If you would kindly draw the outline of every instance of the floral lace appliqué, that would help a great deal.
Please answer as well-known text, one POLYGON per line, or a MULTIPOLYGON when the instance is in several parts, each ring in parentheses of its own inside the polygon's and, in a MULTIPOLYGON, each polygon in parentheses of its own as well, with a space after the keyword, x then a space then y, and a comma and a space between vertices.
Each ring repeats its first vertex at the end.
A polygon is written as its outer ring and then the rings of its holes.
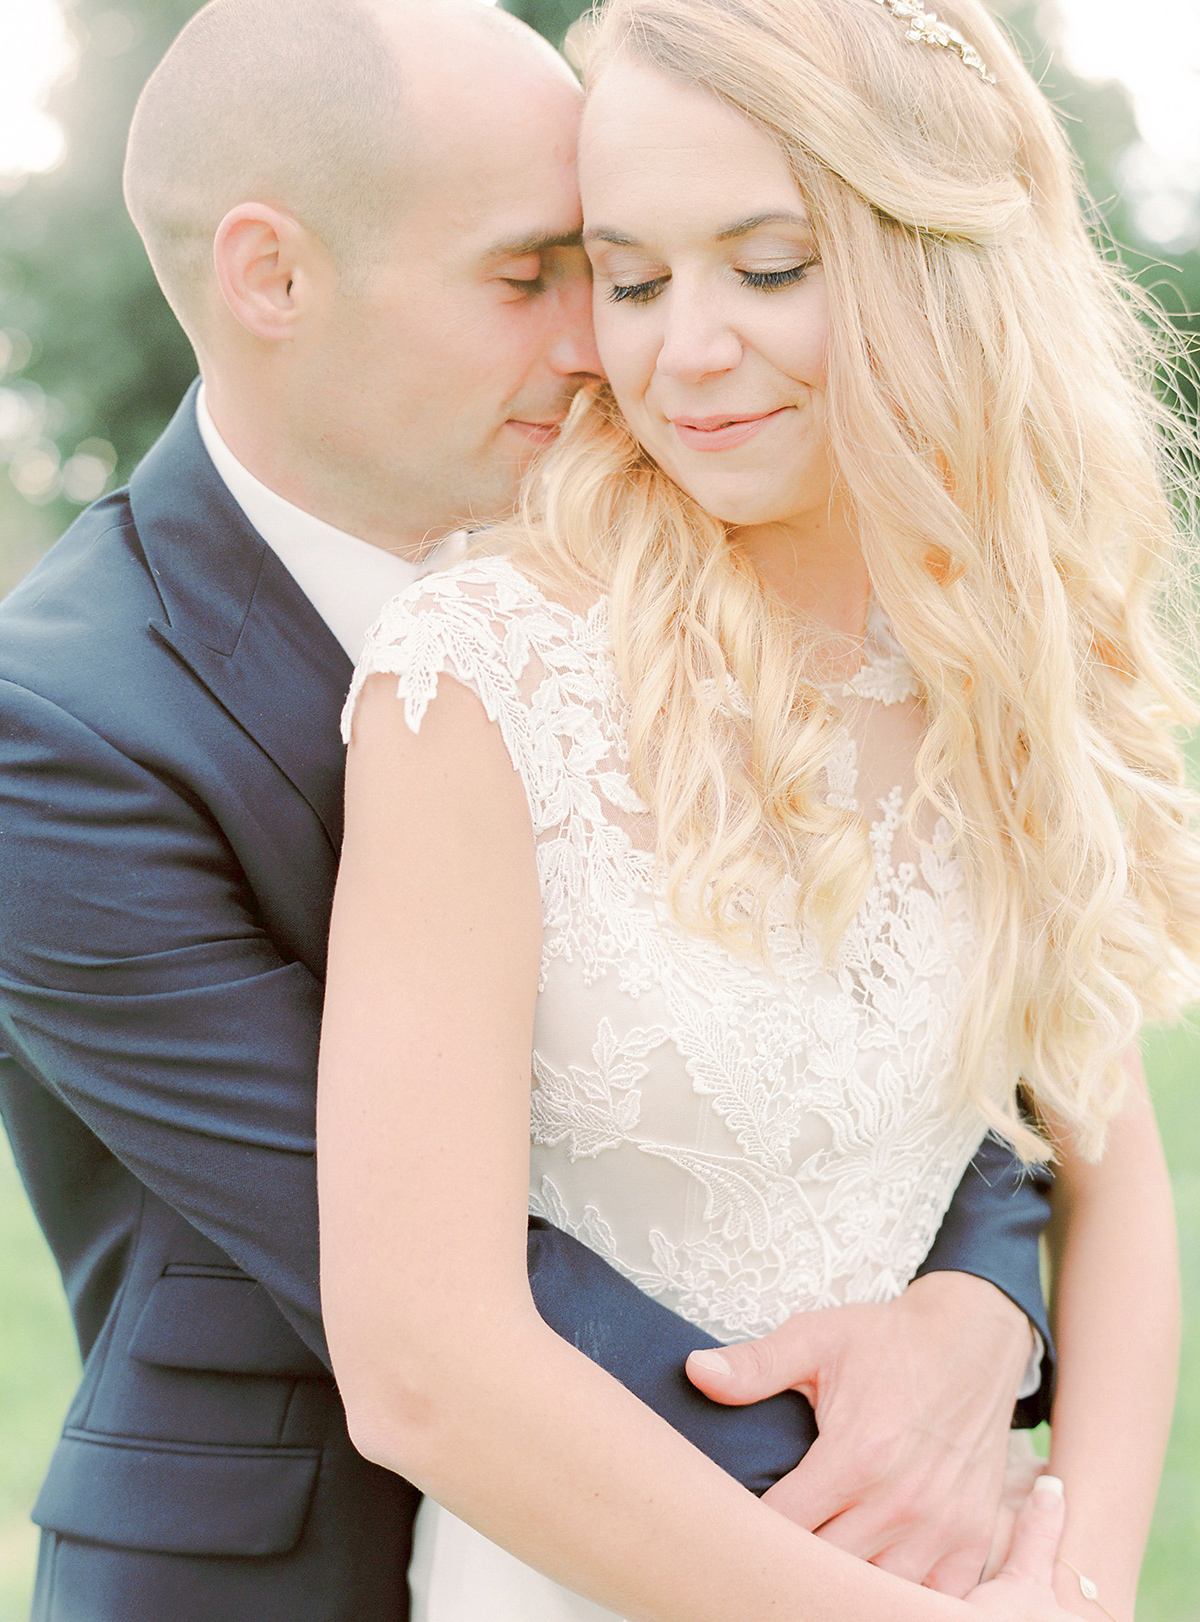
MULTIPOLYGON (((943 827, 907 861, 895 853, 904 839, 903 795, 898 787, 873 804, 874 882, 832 962, 792 922, 794 896, 781 895, 767 963, 750 962, 674 923, 656 881, 649 813, 629 783, 625 711, 612 660, 606 602, 581 616, 550 600, 503 558, 492 556, 427 577, 389 604, 370 637, 344 712, 346 732, 362 682, 377 671, 394 674, 406 724, 417 731, 444 673, 472 688, 500 733, 529 796, 545 919, 531 1089, 531 1209, 580 1238, 648 1291, 721 1339, 760 1334, 799 1309, 888 1298, 904 1288, 924 1256, 984 1128, 975 1111, 944 1102, 972 936, 960 870, 943 827)), ((917 692, 912 672, 885 622, 872 625, 868 660, 842 690, 858 699, 893 706, 917 692)), ((857 808, 858 770, 853 737, 836 750, 827 786, 832 802, 857 808)))

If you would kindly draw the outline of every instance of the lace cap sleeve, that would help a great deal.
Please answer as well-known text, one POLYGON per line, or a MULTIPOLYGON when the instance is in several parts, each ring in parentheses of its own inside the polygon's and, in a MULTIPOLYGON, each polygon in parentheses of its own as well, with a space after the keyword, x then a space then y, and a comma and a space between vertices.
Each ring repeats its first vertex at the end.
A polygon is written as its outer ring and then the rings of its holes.
POLYGON ((439 678, 444 672, 471 689, 481 701, 488 719, 499 726, 510 757, 535 805, 545 790, 545 748, 539 750, 529 699, 544 657, 554 661, 553 644, 562 638, 561 613, 503 557, 493 556, 458 564, 423 578, 388 603, 368 636, 344 706, 341 724, 343 739, 350 742, 354 712, 365 681, 374 674, 394 674, 406 725, 416 734, 437 691, 439 678))

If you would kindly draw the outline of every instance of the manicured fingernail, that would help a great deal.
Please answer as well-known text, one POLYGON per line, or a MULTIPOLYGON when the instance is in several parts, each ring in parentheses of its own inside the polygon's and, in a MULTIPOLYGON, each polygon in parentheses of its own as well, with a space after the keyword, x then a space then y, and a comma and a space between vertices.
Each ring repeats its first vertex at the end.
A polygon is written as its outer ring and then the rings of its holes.
POLYGON ((1048 1501, 1063 1499, 1064 1487, 1062 1480, 1054 1475, 1042 1474, 1037 1479, 1033 1488, 1034 1496, 1040 1496, 1048 1501))
POLYGON ((687 1358, 690 1364, 716 1374, 727 1377, 733 1372, 727 1361, 720 1353, 711 1350, 695 1351, 687 1358))

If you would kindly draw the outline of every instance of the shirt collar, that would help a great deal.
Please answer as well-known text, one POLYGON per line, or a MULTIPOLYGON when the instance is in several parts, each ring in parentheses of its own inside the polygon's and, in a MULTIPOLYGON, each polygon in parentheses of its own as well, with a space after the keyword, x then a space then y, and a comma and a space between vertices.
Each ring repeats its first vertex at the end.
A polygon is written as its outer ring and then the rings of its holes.
POLYGON ((417 563, 397 556, 324 522, 271 490, 240 463, 222 439, 207 408, 203 384, 196 395, 196 417, 199 434, 217 472, 250 523, 279 558, 353 662, 358 662, 368 632, 388 600, 430 571, 452 561, 467 548, 462 531, 446 537, 417 563))

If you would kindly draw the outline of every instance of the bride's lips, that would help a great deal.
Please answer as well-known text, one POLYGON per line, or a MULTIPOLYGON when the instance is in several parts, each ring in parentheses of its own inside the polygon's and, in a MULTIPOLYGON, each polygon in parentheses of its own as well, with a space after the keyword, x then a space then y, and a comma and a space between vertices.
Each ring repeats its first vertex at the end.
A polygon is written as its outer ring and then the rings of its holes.
POLYGON ((703 418, 679 417, 671 420, 680 440, 688 447, 706 451, 719 451, 742 444, 789 408, 785 407, 763 414, 740 416, 722 415, 703 418))
POLYGON ((543 421, 530 421, 518 419, 507 419, 507 425, 520 433, 535 445, 545 445, 551 443, 559 435, 564 418, 543 421))

